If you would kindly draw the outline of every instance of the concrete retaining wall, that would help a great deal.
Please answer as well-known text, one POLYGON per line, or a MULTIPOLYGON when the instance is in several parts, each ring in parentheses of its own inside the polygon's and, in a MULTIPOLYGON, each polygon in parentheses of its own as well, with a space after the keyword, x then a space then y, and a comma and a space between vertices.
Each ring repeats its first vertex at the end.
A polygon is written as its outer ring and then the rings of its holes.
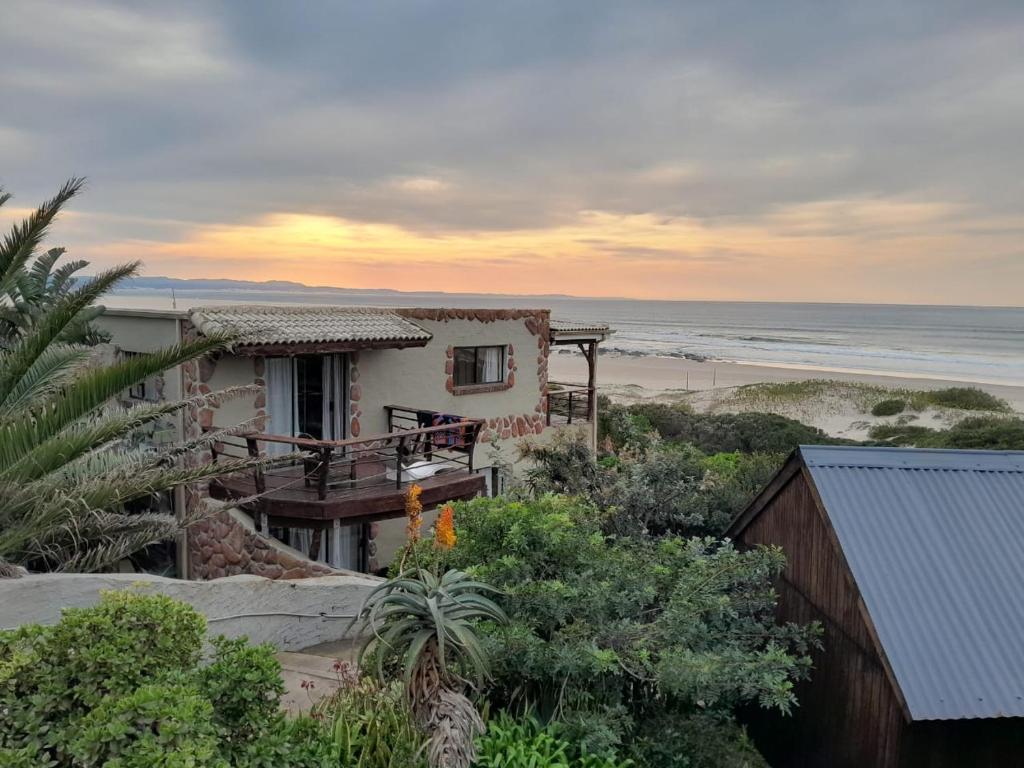
POLYGON ((187 602, 208 618, 210 634, 223 634, 230 637, 247 636, 254 643, 269 642, 282 651, 297 651, 312 645, 340 640, 365 597, 381 580, 370 576, 354 575, 336 575, 294 580, 274 580, 248 575, 231 576, 210 581, 188 581, 141 574, 45 574, 13 579, 0 579, 0 628, 9 629, 28 623, 55 624, 64 608, 87 607, 98 602, 101 591, 128 589, 147 590, 187 602))

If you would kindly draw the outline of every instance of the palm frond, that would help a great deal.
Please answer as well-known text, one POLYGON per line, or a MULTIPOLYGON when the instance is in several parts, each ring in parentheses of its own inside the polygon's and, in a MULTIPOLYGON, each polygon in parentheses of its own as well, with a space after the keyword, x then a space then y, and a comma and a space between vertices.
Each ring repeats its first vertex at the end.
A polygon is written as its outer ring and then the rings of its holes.
POLYGON ((99 297, 122 279, 135 274, 138 269, 138 262, 119 266, 99 274, 92 281, 60 298, 26 334, 22 336, 0 356, 0 406, 7 398, 11 390, 30 368, 46 348, 57 341, 61 334, 85 308, 94 304, 99 297))
POLYGON ((89 351, 81 346, 62 344, 54 344, 43 351, 33 364, 12 388, 4 402, 0 407, 0 419, 4 416, 32 410, 42 405, 45 399, 55 396, 69 383, 71 377, 89 357, 89 351))
MULTIPOLYGON (((0 294, 8 294, 16 283, 21 271, 43 239, 49 227, 63 206, 84 188, 84 178, 71 178, 62 187, 54 197, 41 204, 38 209, 21 222, 14 225, 11 230, 0 242, 0 294)), ((4 201, 10 197, 6 196, 4 201)))

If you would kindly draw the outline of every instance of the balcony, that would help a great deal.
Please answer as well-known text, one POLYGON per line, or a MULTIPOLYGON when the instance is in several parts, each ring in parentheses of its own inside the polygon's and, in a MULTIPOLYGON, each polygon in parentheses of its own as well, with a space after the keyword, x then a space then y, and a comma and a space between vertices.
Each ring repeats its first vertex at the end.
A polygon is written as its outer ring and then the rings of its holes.
POLYGON ((585 423, 593 421, 596 403, 596 388, 592 386, 557 382, 549 382, 547 398, 547 426, 553 426, 580 423, 585 423))
POLYGON ((253 433, 225 439, 217 445, 213 460, 222 457, 267 456, 270 463, 251 472, 212 481, 209 493, 215 498, 234 501, 255 516, 261 530, 268 531, 270 526, 315 529, 315 546, 319 548, 319 530, 336 525, 358 525, 404 515, 407 490, 414 483, 422 488, 421 502, 427 509, 447 501, 476 497, 485 487, 485 477, 474 472, 473 452, 483 422, 421 409, 387 406, 389 433, 339 441, 328 441, 260 433, 253 433))

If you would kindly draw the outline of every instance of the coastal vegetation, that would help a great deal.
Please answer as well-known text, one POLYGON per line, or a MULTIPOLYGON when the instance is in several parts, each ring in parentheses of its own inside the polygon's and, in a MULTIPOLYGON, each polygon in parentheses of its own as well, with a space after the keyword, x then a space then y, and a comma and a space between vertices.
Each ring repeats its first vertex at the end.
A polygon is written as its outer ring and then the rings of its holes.
POLYGON ((994 417, 974 417, 963 419, 947 429, 939 430, 912 424, 877 425, 871 428, 869 435, 873 441, 896 446, 910 446, 928 448, 982 449, 989 450, 1024 450, 1024 420, 1017 418, 994 417))
POLYGON ((907 410, 921 412, 929 407, 965 411, 983 411, 995 413, 1009 413, 1013 410, 1006 401, 976 387, 954 387, 922 390, 897 387, 887 387, 871 383, 822 379, 810 379, 801 381, 756 383, 735 388, 717 404, 720 409, 736 408, 769 411, 788 406, 796 406, 837 401, 855 404, 860 413, 872 413, 877 416, 892 415, 907 410), (873 412, 884 402, 883 411, 893 408, 897 400, 903 403, 903 408, 890 414, 873 412))
MULTIPOLYGON (((400 690, 356 678, 336 696, 322 701, 310 717, 287 718, 279 703, 284 689, 273 646, 254 646, 240 639, 213 638, 211 650, 203 652, 207 623, 193 608, 166 597, 126 592, 107 593, 96 607, 67 610, 57 626, 32 625, 0 634, 0 764, 14 768, 105 766, 112 768, 189 768, 418 768, 424 740, 400 690)), ((339 677, 350 670, 338 663, 339 677)))
MULTIPOLYGON (((142 429, 209 398, 227 398, 232 392, 215 393, 198 399, 147 403, 128 408, 113 406, 114 398, 129 387, 176 366, 223 348, 229 339, 214 335, 111 363, 83 342, 97 339, 88 323, 97 316, 99 298, 124 278, 136 274, 139 264, 128 264, 99 272, 90 281, 74 281, 72 275, 85 264, 73 261, 53 271, 62 251, 53 249, 37 256, 37 250, 60 211, 84 187, 82 179, 71 179, 53 197, 12 228, 0 244, 0 290, 3 334, 0 349, 0 576, 18 575, 22 569, 87 571, 105 568, 152 544, 175 536, 184 522, 169 514, 131 510, 132 503, 184 484, 235 471, 250 464, 246 461, 213 464, 194 461, 196 452, 219 438, 215 435, 157 450, 139 447, 131 438, 142 429)), ((9 198, 0 194, 0 205, 9 198)))

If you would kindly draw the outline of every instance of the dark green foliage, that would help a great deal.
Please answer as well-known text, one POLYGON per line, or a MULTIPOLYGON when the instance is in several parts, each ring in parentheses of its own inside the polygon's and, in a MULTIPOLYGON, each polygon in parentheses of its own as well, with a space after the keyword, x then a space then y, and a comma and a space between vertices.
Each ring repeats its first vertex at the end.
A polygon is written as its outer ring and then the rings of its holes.
POLYGON ((871 410, 872 415, 879 417, 892 416, 903 412, 906 408, 906 402, 901 399, 887 399, 879 402, 874 405, 871 410))
POLYGON ((411 712, 401 684, 382 685, 367 679, 350 688, 343 688, 332 696, 321 701, 314 709, 316 716, 327 721, 334 749, 341 765, 362 768, 426 768, 426 735, 414 725, 411 712))
POLYGON ((149 682, 191 671, 198 661, 206 623, 192 608, 165 597, 120 592, 107 594, 95 608, 67 610, 61 622, 53 627, 28 626, 13 632, 0 633, 0 710, 9 714, 0 721, 0 746, 14 748, 31 747, 39 751, 55 753, 65 765, 64 751, 81 718, 108 698, 120 698, 149 682))
MULTIPOLYGON (((205 667, 199 661, 206 621, 190 607, 165 597, 121 592, 106 594, 96 607, 66 611, 60 623, 53 627, 29 626, 0 634, 0 760, 0 765, 25 766, 136 768, 159 766, 172 768, 332 768, 347 764, 369 768, 415 768, 415 762, 387 763, 363 758, 360 745, 340 741, 332 718, 287 720, 278 708, 282 686, 279 665, 270 646, 250 646, 243 640, 213 639, 214 656, 205 667), (338 763, 343 750, 356 757, 350 763, 338 763)), ((403 728, 407 740, 394 746, 394 753, 408 756, 421 742, 407 738, 414 728, 407 719, 396 724, 393 719, 380 738, 398 737, 403 728)))
POLYGON ((219 637, 212 640, 215 652, 213 660, 197 672, 198 684, 204 695, 213 704, 213 719, 228 750, 241 749, 272 725, 279 714, 280 698, 285 689, 281 677, 281 667, 274 655, 275 649, 269 645, 252 646, 244 639, 230 639, 219 637))
POLYGON ((659 768, 768 768, 768 765, 741 728, 730 718, 725 718, 711 714, 701 713, 682 718, 661 716, 645 719, 640 726, 631 749, 644 760, 646 765, 659 768))
MULTIPOLYGON (((268 728, 256 738, 233 749, 232 768, 340 768, 351 764, 339 762, 339 753, 330 736, 327 724, 309 717, 299 717, 292 720, 279 715, 268 728)), ((360 766, 355 761, 352 766, 360 766)), ((371 762, 366 766, 376 766, 371 762)))
POLYGON ((155 685, 142 686, 123 696, 108 696, 79 722, 69 748, 77 765, 117 768, 190 768, 194 766, 208 766, 212 768, 227 768, 228 763, 218 756, 217 730, 212 721, 213 707, 195 688, 184 685, 155 685))
POLYGON ((658 404, 642 404, 626 408, 631 415, 647 422, 667 441, 687 443, 708 454, 739 451, 746 453, 789 453, 801 444, 838 444, 850 442, 830 437, 818 429, 780 415, 754 412, 727 414, 697 414, 676 405, 658 404))
POLYGON ((939 430, 913 425, 877 425, 870 430, 869 435, 874 440, 893 445, 938 448, 1001 450, 1024 450, 1024 420, 1017 418, 985 417, 971 417, 963 420, 946 430, 939 430))
POLYGON ((620 535, 720 535, 731 521, 769 480, 783 463, 784 455, 723 453, 707 456, 685 444, 661 443, 648 437, 644 446, 637 442, 617 455, 609 455, 595 463, 586 440, 562 438, 540 449, 528 448, 523 453, 536 461, 530 472, 530 486, 534 494, 571 492, 608 511, 602 517, 605 532, 620 535))
POLYGON ((526 443, 520 446, 521 457, 530 459, 531 465, 526 474, 527 484, 534 493, 557 493, 569 495, 591 495, 599 484, 599 475, 590 446, 586 440, 558 433, 550 445, 526 443))
POLYGON ((924 392, 925 400, 932 405, 946 408, 966 410, 981 410, 999 412, 1008 412, 1012 410, 1007 402, 978 388, 972 387, 956 387, 924 392))
POLYGON ((507 627, 484 626, 496 677, 488 696, 497 707, 530 701, 545 718, 557 714, 570 741, 601 754, 628 740, 640 722, 660 714, 683 717, 705 709, 726 714, 745 701, 787 712, 794 702, 791 683, 808 672, 807 648, 812 636, 798 626, 775 626, 772 580, 783 567, 783 555, 773 548, 739 553, 728 544, 708 539, 608 538, 602 530, 606 515, 581 500, 549 496, 528 502, 481 498, 456 507, 457 546, 447 555, 451 566, 471 568, 473 575, 504 590, 500 600, 511 620, 507 627))
POLYGON ((693 448, 681 446, 621 460, 613 471, 606 472, 603 493, 598 497, 601 504, 613 508, 608 530, 620 534, 632 534, 638 531, 653 535, 720 535, 732 520, 752 499, 780 468, 784 459, 784 455, 725 453, 705 456, 693 448))
POLYGON ((619 760, 613 757, 579 753, 576 745, 562 738, 561 729, 555 724, 542 725, 532 716, 516 719, 503 712, 488 722, 487 732, 477 739, 477 758, 474 765, 478 768, 627 768, 635 764, 630 760, 619 760))

